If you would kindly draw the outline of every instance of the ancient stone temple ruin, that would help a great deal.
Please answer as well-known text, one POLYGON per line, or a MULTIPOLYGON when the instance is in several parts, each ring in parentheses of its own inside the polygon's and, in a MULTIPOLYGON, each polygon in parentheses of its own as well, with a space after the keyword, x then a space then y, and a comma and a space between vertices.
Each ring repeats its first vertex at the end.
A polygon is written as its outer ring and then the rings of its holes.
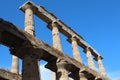
POLYGON ((25 14, 25 27, 24 31, 20 29, 16 26, 9 22, 5 21, 2 19, 0 19, 0 44, 2 44, 8 47, 9 47, 11 55, 13 55, 12 62, 12 67, 11 71, 3 70, 5 69, 0 69, 0 80, 41 80, 40 74, 39 64, 38 64, 40 60, 43 60, 47 62, 46 66, 44 67, 52 71, 52 79, 55 80, 69 80, 69 78, 72 78, 74 80, 111 80, 107 77, 102 61, 103 57, 93 48, 78 34, 74 31, 68 26, 65 23, 58 19, 57 18, 54 14, 51 13, 46 10, 42 6, 38 6, 33 3, 34 2, 28 1, 27 2, 23 4, 20 8, 25 14), (47 27, 48 28, 51 30, 52 34, 53 46, 51 46, 46 43, 35 37, 34 20, 32 19, 34 19, 33 15, 37 15, 36 16, 41 19, 48 24, 47 27), (59 36, 60 33, 64 34, 67 38, 67 41, 71 44, 73 53, 73 58, 70 57, 63 52, 61 43, 60 34, 59 36), (84 52, 86 55, 88 62, 88 66, 83 64, 82 58, 80 55, 79 48, 77 47, 79 47, 83 48, 84 52), (19 65, 18 63, 18 59, 21 59, 22 61, 22 74, 19 74, 19 68, 18 70, 19 65), (99 68, 99 72, 97 71, 93 60, 97 61, 99 68))

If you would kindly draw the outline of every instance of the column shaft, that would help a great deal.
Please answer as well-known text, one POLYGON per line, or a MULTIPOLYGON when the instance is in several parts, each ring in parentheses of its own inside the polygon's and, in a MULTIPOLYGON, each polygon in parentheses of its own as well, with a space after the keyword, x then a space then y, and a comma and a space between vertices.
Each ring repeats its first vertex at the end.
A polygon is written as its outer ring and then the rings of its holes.
POLYGON ((91 69, 96 70, 94 62, 92 56, 91 52, 88 47, 86 50, 86 52, 88 60, 88 65, 91 69))
POLYGON ((56 80, 56 73, 54 72, 52 72, 52 80, 56 80))
POLYGON ((28 55, 24 57, 22 67, 22 80, 40 80, 39 64, 38 61, 34 56, 28 55))
POLYGON ((67 72, 65 65, 66 67, 66 62, 62 60, 57 60, 57 69, 58 67, 56 75, 56 80, 69 80, 68 74, 68 70, 67 72))
POLYGON ((34 25, 33 12, 31 8, 29 6, 25 11, 25 32, 26 30, 29 34, 34 35, 35 35, 34 26, 34 25))
POLYGON ((19 61, 18 57, 13 55, 12 58, 12 67, 11 72, 14 73, 19 74, 19 61))
MULTIPOLYGON (((62 51, 62 47, 60 39, 59 30, 57 26, 53 21, 51 24, 52 30, 52 34, 53 40, 52 38, 53 42, 53 47, 61 51, 62 51)), ((52 80, 55 80, 56 78, 56 73, 54 72, 52 72, 52 80)))
POLYGON ((78 61, 82 63, 82 61, 78 47, 77 41, 76 38, 72 38, 71 41, 72 39, 72 49, 74 58, 78 61))
POLYGON ((52 25, 52 31, 53 43, 53 47, 61 51, 62 51, 62 47, 60 39, 59 31, 57 26, 53 21, 51 27, 52 25))
POLYGON ((106 76, 106 74, 102 61, 100 57, 98 55, 98 62, 100 73, 105 76, 106 76))

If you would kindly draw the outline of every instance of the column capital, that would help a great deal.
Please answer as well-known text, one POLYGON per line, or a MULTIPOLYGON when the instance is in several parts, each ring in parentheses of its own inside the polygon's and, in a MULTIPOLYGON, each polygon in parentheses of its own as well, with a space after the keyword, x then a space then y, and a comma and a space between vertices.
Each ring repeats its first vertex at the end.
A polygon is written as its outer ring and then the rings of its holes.
POLYGON ((61 64, 65 67, 66 66, 68 62, 63 58, 58 58, 57 61, 58 66, 60 64, 61 64))
POLYGON ((103 57, 98 55, 98 56, 94 58, 96 61, 104 59, 103 58, 103 57))
POLYGON ((32 9, 33 13, 34 12, 38 9, 36 7, 38 6, 33 5, 35 4, 30 1, 27 2, 21 6, 20 7, 20 11, 21 9, 24 13, 26 9, 32 9))
POLYGON ((57 61, 56 66, 57 64, 57 69, 56 80, 69 80, 67 66, 68 68, 67 63, 67 61, 63 58, 58 58, 57 61))
POLYGON ((31 9, 34 13, 35 11, 34 7, 28 4, 26 4, 26 7, 25 5, 24 10, 31 9))
POLYGON ((57 21, 52 21, 50 25, 52 26, 50 26, 52 30, 53 27, 57 27, 59 30, 58 25, 56 22, 57 21))
POLYGON ((72 35, 71 39, 72 41, 72 39, 77 41, 77 37, 74 35, 72 35))
POLYGON ((57 26, 56 27, 59 25, 55 22, 58 20, 55 20, 47 24, 47 27, 52 30, 53 28, 53 27, 57 26))
POLYGON ((68 62, 64 59, 66 58, 58 58, 56 64, 60 70, 62 68, 67 69, 68 65, 68 62))
POLYGON ((79 72, 79 75, 80 79, 78 80, 88 80, 86 75, 84 74, 86 73, 79 72))
POLYGON ((89 51, 91 52, 90 47, 86 47, 84 50, 84 51, 86 54, 88 50, 89 51))
POLYGON ((74 35, 73 35, 66 40, 71 43, 73 42, 71 41, 75 41, 78 42, 78 40, 76 36, 74 35))
POLYGON ((54 20, 56 21, 53 21, 47 25, 48 28, 52 30, 54 29, 52 28, 57 28, 59 32, 60 29, 59 26, 56 22, 58 20, 54 20))
POLYGON ((57 27, 57 24, 55 22, 51 22, 51 26, 53 27, 57 27))

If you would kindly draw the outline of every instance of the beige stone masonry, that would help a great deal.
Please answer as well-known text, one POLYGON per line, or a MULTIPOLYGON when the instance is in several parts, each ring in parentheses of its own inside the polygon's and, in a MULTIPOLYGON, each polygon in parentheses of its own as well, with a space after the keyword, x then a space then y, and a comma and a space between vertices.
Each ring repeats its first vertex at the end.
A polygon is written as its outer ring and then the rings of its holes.
POLYGON ((77 39, 73 36, 71 39, 72 47, 73 55, 76 60, 82 63, 82 59, 80 55, 79 49, 78 48, 77 39))
POLYGON ((104 76, 106 76, 106 71, 105 73, 104 65, 103 65, 101 57, 98 56, 98 62, 100 73, 104 76))
POLYGON ((95 65, 93 60, 91 52, 89 48, 87 47, 85 50, 87 56, 88 62, 88 66, 92 69, 96 71, 95 65))
POLYGON ((12 67, 11 72, 14 73, 19 74, 19 58, 18 57, 13 55, 12 58, 12 67))
POLYGON ((53 43, 53 47, 61 51, 62 51, 62 47, 60 39, 59 28, 58 30, 57 23, 56 25, 53 21, 51 25, 52 27, 52 31, 53 43))
POLYGON ((25 11, 25 32, 26 30, 29 34, 34 35, 35 35, 34 25, 33 12, 32 7, 28 6, 26 10, 25 11))

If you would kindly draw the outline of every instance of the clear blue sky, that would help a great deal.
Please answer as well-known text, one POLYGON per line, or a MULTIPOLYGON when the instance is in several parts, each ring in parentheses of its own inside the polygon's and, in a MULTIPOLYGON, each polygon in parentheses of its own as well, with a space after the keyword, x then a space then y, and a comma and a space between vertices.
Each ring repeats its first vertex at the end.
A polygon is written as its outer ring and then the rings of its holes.
MULTIPOLYGON (((119 65, 120 57, 120 32, 120 0, 61 0, 31 0, 38 5, 44 6, 47 10, 55 14, 58 18, 59 19, 63 21, 79 34, 85 39, 87 43, 88 43, 100 53, 104 58, 103 62, 107 73, 111 80, 118 80, 116 79, 120 78, 120 63, 119 65)), ((18 26, 20 27, 18 28, 24 29, 24 13, 18 9, 26 0, 1 0, 0 3, 0 18, 2 18, 13 23, 18 26)), ((35 21, 36 33, 37 37, 46 42, 52 45, 52 38, 50 30, 46 28, 46 23, 39 19, 35 17, 35 21)), ((7 68, 5 69, 10 69, 11 67, 11 56, 9 51, 8 48, 4 47, 5 46, 0 45, 0 54, 1 52, 0 61, 0 67, 7 68)), ((71 56, 72 56, 71 47, 69 43, 65 41, 67 39, 62 35, 61 35, 64 52, 71 56)), ((83 59, 85 63, 86 64, 87 64, 85 56, 82 49, 80 48, 81 55, 84 57, 83 59)))

